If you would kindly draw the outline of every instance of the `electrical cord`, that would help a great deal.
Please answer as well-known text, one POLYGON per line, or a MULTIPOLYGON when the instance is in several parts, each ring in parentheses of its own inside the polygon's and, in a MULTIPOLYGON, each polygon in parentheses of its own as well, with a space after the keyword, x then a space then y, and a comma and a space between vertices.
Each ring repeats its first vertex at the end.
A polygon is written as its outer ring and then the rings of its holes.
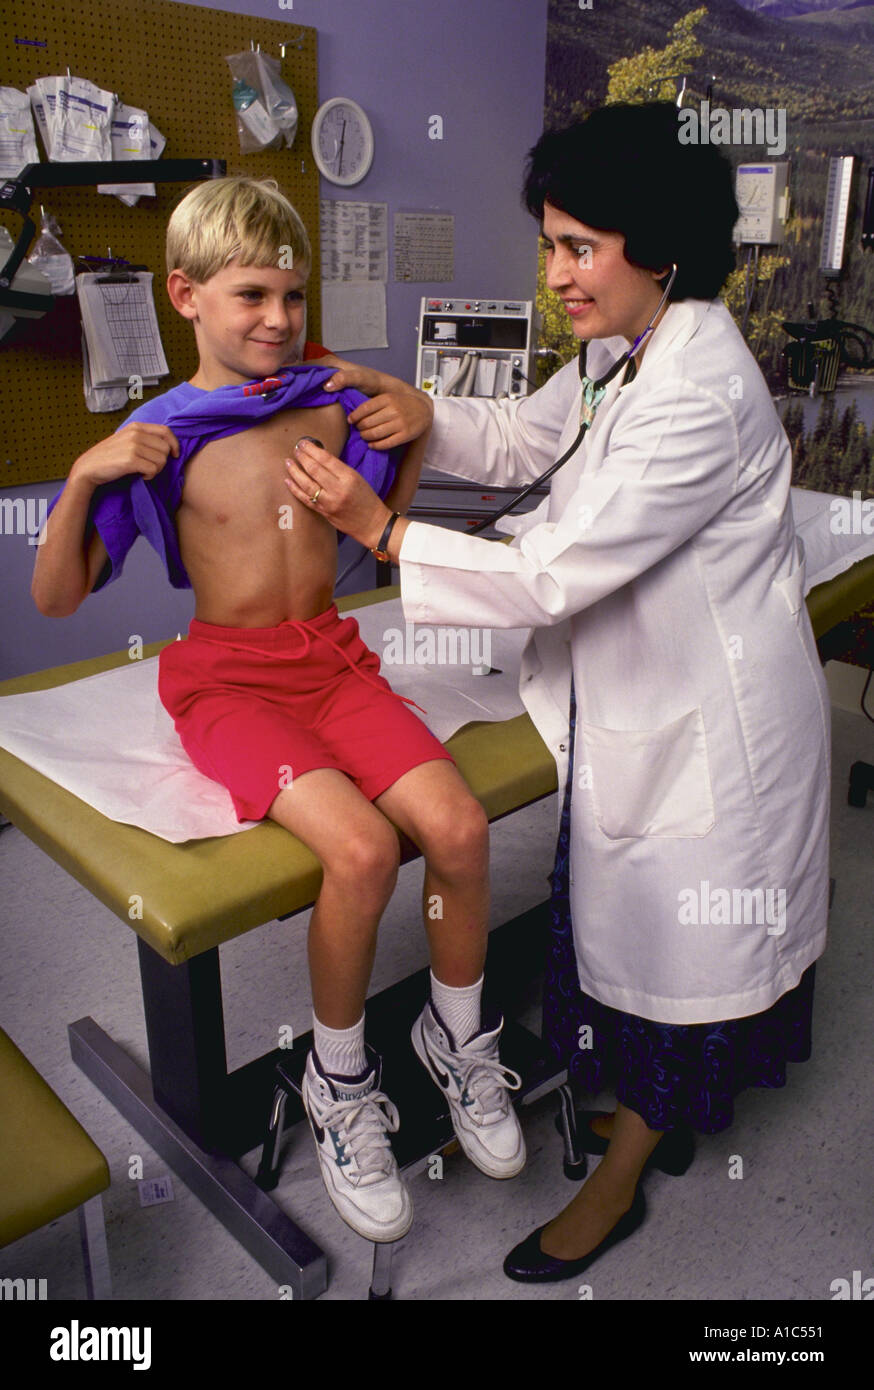
POLYGON ((860 705, 862 712, 869 721, 874 722, 874 717, 868 711, 865 706, 865 700, 870 682, 874 673, 874 669, 869 668, 868 674, 863 691, 861 696, 860 705))

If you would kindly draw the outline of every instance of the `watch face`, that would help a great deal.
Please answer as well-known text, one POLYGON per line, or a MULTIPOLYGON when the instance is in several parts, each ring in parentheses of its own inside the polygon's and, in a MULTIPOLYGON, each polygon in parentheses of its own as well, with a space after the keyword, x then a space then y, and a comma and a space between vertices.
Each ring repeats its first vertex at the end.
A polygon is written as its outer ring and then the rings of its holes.
POLYGON ((317 115, 313 131, 313 152, 320 169, 326 177, 339 184, 350 184, 360 181, 369 170, 373 154, 373 137, 367 116, 356 103, 343 99, 335 99, 324 106, 317 115))

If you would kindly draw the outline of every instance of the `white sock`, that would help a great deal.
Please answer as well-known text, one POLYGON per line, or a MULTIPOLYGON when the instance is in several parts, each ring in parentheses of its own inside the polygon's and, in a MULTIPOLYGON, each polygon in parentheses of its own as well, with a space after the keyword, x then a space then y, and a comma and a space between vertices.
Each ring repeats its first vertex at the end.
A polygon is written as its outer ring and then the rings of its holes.
POLYGON ((473 985, 462 987, 450 987, 439 981, 431 970, 431 997, 443 1022, 447 1025, 459 1047, 463 1046, 481 1027, 481 999, 483 983, 483 976, 473 985))
POLYGON ((367 1066, 364 1042, 365 1017, 364 1013, 356 1025, 344 1030, 337 1030, 325 1027, 313 1013, 313 1045, 323 1072, 330 1076, 349 1078, 360 1076, 367 1066))

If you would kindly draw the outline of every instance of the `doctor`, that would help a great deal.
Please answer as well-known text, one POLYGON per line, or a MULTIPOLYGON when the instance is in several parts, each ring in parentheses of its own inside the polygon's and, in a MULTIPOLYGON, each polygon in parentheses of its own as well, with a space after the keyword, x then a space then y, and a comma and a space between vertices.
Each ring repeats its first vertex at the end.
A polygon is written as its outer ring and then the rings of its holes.
MULTIPOLYGON (((358 475, 320 448, 302 442, 289 466, 289 489, 344 531, 399 563, 405 618, 418 623, 531 628, 519 679, 523 701, 556 762, 563 801, 554 884, 555 952, 566 943, 572 970, 553 960, 544 1012, 545 1035, 562 1048, 574 1076, 594 1092, 615 1080, 616 1114, 585 1120, 583 1144, 605 1157, 567 1207, 507 1255, 507 1275, 529 1282, 572 1278, 641 1224, 646 1213, 640 1177, 649 1163, 679 1175, 691 1162, 691 1131, 714 1133, 732 1124, 734 1095, 748 1086, 782 1087, 787 1063, 809 1057, 814 963, 826 946, 831 711, 804 600, 804 565, 790 506, 791 454, 762 375, 717 295, 733 262, 731 234, 737 211, 729 166, 713 146, 680 145, 674 106, 608 106, 563 131, 544 134, 529 156, 524 199, 543 229, 549 287, 559 295, 586 353, 583 383, 573 362, 523 402, 454 398, 434 402, 428 464, 489 485, 528 485, 578 440, 540 507, 522 520, 510 546, 392 516, 358 475), (578 441, 581 410, 591 425, 578 441)), ((376 396, 352 416, 367 440, 386 447, 428 424, 431 399, 379 373, 352 367, 333 378, 376 396)))

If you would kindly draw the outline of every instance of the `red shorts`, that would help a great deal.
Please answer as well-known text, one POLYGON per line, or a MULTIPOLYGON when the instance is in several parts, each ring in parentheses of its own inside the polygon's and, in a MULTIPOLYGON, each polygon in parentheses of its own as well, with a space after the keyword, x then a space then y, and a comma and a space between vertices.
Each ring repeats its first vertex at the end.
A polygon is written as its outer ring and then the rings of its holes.
POLYGON ((371 802, 414 766, 436 759, 455 761, 436 737, 379 673, 380 658, 363 644, 355 618, 341 618, 335 605, 306 622, 287 621, 274 628, 233 628, 191 621, 188 640, 171 643, 160 652, 158 690, 184 747, 197 769, 229 790, 238 819, 262 820, 280 790, 308 771, 329 767, 346 773, 371 802))

